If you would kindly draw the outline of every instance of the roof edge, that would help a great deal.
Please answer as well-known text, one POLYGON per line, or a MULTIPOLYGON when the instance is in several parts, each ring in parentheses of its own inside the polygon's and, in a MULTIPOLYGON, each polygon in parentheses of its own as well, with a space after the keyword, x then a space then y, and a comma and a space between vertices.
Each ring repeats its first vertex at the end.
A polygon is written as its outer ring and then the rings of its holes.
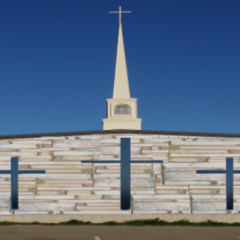
POLYGON ((82 135, 103 134, 109 134, 114 133, 112 134, 120 133, 124 134, 129 133, 148 134, 169 135, 197 136, 218 137, 227 137, 240 138, 240 134, 219 133, 215 133, 197 132, 186 132, 170 131, 166 131, 146 130, 141 130, 121 129, 118 129, 114 130, 104 130, 88 131, 68 132, 45 133, 31 134, 10 135, 0 135, 0 139, 9 139, 24 138, 28 138, 49 137, 67 136, 82 135))

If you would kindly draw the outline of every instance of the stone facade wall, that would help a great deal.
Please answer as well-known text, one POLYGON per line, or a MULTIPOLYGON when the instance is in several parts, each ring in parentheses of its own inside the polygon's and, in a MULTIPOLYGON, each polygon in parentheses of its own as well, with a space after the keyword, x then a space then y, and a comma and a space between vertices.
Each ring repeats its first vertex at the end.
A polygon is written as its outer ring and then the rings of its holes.
POLYGON ((46 170, 46 174, 19 174, 19 211, 10 211, 10 174, 0 174, 0 215, 27 214, 149 214, 153 213, 168 214, 180 213, 185 214, 208 213, 240 213, 240 174, 234 174, 234 211, 226 211, 225 174, 196 174, 196 170, 215 169, 225 169, 226 157, 234 157, 234 170, 240 169, 240 138, 227 138, 188 136, 172 136, 141 134, 96 134, 88 135, 54 137, 22 138, 0 140, 0 170, 10 169, 10 157, 19 156, 19 169, 46 170), (158 163, 152 164, 131 164, 131 185, 132 207, 130 211, 120 211, 120 164, 83 164, 80 160, 120 160, 120 141, 121 137, 131 137, 131 160, 164 160, 163 164, 158 163))

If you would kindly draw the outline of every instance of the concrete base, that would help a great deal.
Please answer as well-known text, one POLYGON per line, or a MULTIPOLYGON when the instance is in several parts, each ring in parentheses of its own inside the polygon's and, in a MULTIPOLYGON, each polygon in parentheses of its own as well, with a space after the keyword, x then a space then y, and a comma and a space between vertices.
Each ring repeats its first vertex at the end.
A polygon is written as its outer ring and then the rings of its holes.
POLYGON ((240 222, 240 214, 170 214, 145 214, 123 215, 88 215, 90 214, 82 215, 62 215, 20 215, 0 216, 0 222, 6 221, 15 222, 33 222, 50 223, 54 223, 65 222, 70 220, 89 221, 93 223, 100 223, 110 221, 122 222, 127 221, 135 220, 152 219, 159 218, 160 220, 164 220, 170 222, 182 220, 187 220, 193 222, 201 222, 210 220, 212 221, 229 223, 240 222))

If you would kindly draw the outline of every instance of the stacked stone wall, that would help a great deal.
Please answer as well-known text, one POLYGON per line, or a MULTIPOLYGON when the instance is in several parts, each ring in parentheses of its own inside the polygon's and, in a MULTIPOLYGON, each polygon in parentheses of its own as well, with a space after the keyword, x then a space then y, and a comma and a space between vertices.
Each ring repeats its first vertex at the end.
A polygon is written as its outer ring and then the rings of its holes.
POLYGON ((10 211, 10 174, 0 174, 0 215, 29 214, 147 214, 156 213, 163 214, 236 213, 240 213, 240 174, 234 174, 234 211, 226 211, 225 180, 225 174, 196 174, 196 170, 215 169, 226 169, 226 157, 234 157, 234 170, 240 170, 240 138, 228 138, 168 135, 133 134, 96 134, 86 135, 53 137, 21 138, 0 140, 0 170, 10 170, 10 158, 19 156, 19 170, 46 170, 46 174, 19 174, 19 211, 10 211), (163 160, 164 164, 156 163, 131 164, 131 211, 120 211, 120 164, 100 164, 82 163, 81 160, 120 160, 120 140, 124 137, 131 137, 131 160, 163 160))

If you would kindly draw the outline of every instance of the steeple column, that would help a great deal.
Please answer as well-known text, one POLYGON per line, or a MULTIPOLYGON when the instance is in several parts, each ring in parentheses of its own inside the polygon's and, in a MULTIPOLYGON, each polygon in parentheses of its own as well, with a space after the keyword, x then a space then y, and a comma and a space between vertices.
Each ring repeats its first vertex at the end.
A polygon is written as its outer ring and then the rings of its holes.
POLYGON ((116 62, 115 73, 113 94, 113 98, 107 100, 107 118, 103 120, 103 130, 120 129, 132 129, 141 130, 141 123, 142 119, 137 118, 137 98, 130 98, 130 91, 125 53, 123 35, 121 19, 121 13, 130 13, 130 11, 122 11, 120 6, 118 12, 109 12, 112 13, 119 13, 119 28, 117 50, 116 62))

